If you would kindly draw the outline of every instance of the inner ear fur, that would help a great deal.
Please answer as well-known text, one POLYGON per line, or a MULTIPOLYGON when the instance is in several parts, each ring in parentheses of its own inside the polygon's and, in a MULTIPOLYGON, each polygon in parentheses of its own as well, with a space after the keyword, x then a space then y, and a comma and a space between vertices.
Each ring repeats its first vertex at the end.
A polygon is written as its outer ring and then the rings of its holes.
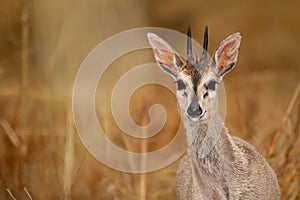
POLYGON ((164 40, 155 34, 153 33, 148 33, 147 36, 150 44, 153 50, 154 56, 156 61, 161 68, 162 69, 169 74, 175 79, 176 79, 178 72, 180 68, 183 64, 183 60, 169 44, 164 40))
POLYGON ((218 76, 221 77, 225 75, 227 73, 232 69, 234 68, 237 62, 240 47, 241 39, 242 37, 240 33, 236 33, 229 36, 221 42, 221 43, 217 49, 213 60, 213 66, 218 76))

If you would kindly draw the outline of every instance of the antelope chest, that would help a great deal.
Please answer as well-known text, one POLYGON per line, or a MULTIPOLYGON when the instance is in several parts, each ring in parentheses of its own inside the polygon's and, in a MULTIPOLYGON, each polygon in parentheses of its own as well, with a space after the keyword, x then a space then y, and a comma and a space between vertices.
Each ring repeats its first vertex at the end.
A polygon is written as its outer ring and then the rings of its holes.
POLYGON ((187 153, 182 159, 178 168, 176 176, 175 189, 177 197, 179 200, 183 199, 187 200, 192 199, 192 200, 213 199, 229 199, 229 190, 228 185, 226 182, 226 178, 225 176, 226 172, 224 172, 225 168, 217 163, 206 162, 200 163, 203 166, 195 166, 195 164, 191 158, 187 153))

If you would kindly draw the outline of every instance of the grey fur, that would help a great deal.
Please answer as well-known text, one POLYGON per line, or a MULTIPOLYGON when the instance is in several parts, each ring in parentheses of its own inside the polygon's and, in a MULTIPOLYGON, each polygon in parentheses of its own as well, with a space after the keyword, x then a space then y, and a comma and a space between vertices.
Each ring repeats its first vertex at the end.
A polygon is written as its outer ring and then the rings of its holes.
POLYGON ((274 172, 262 155, 258 153, 254 147, 240 138, 230 136, 227 131, 222 122, 220 125, 220 117, 216 114, 210 123, 214 128, 208 129, 209 124, 203 124, 196 127, 188 127, 187 134, 191 131, 196 135, 194 142, 188 148, 187 152, 180 162, 177 172, 175 186, 176 195, 179 200, 207 200, 211 199, 256 200, 260 199, 265 200, 280 200, 280 191, 276 176, 274 172), (206 157, 201 158, 199 149, 202 149, 201 145, 204 138, 208 135, 212 135, 211 138, 220 133, 213 130, 222 130, 219 136, 216 144, 206 157))
MULTIPOLYGON (((218 100, 214 90, 208 90, 205 86, 211 81, 220 81, 224 75, 232 69, 235 65, 237 60, 241 38, 240 34, 236 33, 223 40, 216 52, 212 64, 204 63, 206 65, 200 69, 195 71, 191 63, 183 61, 181 66, 178 66, 175 58, 179 57, 174 50, 174 59, 173 63, 168 63, 171 59, 164 60, 164 56, 160 55, 155 57, 158 63, 165 62, 166 66, 162 69, 169 73, 166 69, 172 65, 176 65, 179 70, 171 75, 187 87, 181 87, 176 93, 184 125, 187 131, 187 138, 188 148, 186 153, 180 163, 177 172, 175 186, 176 195, 179 200, 210 200, 214 199, 219 200, 280 200, 280 190, 276 175, 266 160, 253 146, 241 139, 231 136, 225 127, 222 119, 219 115, 217 105, 218 100), (197 98, 198 103, 204 113, 197 118, 194 118, 187 113, 187 107, 197 98)), ((157 49, 156 43, 167 50, 171 48, 165 41, 154 34, 148 34, 148 38, 153 49, 157 49)))

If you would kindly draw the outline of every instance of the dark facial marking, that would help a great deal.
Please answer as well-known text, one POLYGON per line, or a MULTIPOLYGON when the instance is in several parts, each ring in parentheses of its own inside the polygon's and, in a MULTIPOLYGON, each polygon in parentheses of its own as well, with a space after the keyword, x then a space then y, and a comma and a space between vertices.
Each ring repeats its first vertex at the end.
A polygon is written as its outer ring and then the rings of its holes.
POLYGON ((192 64, 188 62, 187 62, 185 66, 183 68, 184 73, 191 76, 193 87, 193 91, 194 89, 195 94, 197 94, 197 88, 200 78, 199 72, 198 71, 196 67, 192 64))
POLYGON ((180 79, 176 81, 177 85, 177 89, 180 90, 187 88, 186 87, 185 83, 181 80, 180 79))
POLYGON ((199 76, 198 70, 195 69, 195 70, 192 76, 193 86, 194 91, 197 96, 197 88, 199 81, 200 77, 199 76))
POLYGON ((207 85, 207 89, 211 90, 215 90, 216 88, 215 89, 217 82, 213 80, 211 80, 207 85))

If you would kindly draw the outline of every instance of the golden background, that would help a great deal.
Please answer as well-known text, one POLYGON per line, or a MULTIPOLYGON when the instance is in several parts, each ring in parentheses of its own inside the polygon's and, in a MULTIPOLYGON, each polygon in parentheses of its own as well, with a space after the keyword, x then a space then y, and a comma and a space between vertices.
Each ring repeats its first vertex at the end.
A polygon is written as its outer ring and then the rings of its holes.
MULTIPOLYGON (((204 26, 209 25, 209 52, 211 56, 218 44, 228 35, 238 31, 242 33, 243 37, 238 64, 234 70, 226 76, 224 81, 227 95, 227 109, 226 124, 232 135, 236 135, 250 142, 266 157, 278 176, 282 193, 282 199, 300 199, 300 161, 299 157, 300 103, 299 99, 300 81, 300 61, 299 57, 300 37, 300 1, 244 1, 232 0, 228 1, 178 0, 130 0, 126 1, 116 0, 59 1, 1 0, 0 5, 0 199, 171 199, 175 199, 173 185, 178 162, 159 171, 145 174, 130 174, 118 172, 103 165, 89 154, 77 135, 72 116, 72 89, 77 70, 85 57, 100 42, 116 33, 137 27, 154 26, 169 28, 185 33, 188 25, 191 24, 194 38, 201 43, 204 26)), ((118 59, 106 73, 97 92, 97 111, 100 123, 113 142, 125 149, 136 152, 145 152, 157 149, 169 142, 177 128, 180 119, 177 113, 176 100, 169 91, 157 86, 145 86, 134 94, 130 103, 130 109, 134 120, 141 125, 148 123, 147 112, 153 102, 158 102, 165 106, 169 114, 166 126, 162 132, 149 140, 134 139, 124 135, 115 125, 108 106, 112 88, 117 79, 128 69, 136 64, 136 55, 146 62, 153 61, 151 51, 140 54, 128 55, 126 59, 118 59), (125 66, 122 70, 118 69, 120 65, 125 66)))

